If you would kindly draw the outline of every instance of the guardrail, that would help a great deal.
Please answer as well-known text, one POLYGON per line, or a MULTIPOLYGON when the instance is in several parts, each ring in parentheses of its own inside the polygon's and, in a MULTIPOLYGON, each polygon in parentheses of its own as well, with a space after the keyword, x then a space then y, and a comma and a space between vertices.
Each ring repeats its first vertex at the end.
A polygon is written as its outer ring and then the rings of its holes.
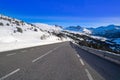
POLYGON ((95 49, 89 47, 83 46, 81 46, 77 44, 80 48, 89 52, 96 55, 108 60, 111 61, 120 65, 120 54, 116 54, 111 52, 101 50, 95 49))

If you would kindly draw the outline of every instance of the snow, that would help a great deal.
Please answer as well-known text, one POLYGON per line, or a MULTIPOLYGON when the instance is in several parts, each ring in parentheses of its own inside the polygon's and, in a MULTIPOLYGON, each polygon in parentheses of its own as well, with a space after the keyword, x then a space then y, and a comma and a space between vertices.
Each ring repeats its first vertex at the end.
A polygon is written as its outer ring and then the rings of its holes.
POLYGON ((27 41, 18 41, 17 43, 17 41, 6 43, 1 43, 0 41, 0 52, 12 50, 25 48, 30 47, 38 46, 42 45, 46 45, 55 43, 64 42, 56 39, 58 38, 54 37, 50 37, 52 38, 45 40, 41 40, 27 41))
POLYGON ((7 16, 0 15, 1 18, 1 16, 6 19, 4 19, 0 18, 0 23, 2 23, 5 25, 1 26, 0 24, 0 52, 7 51, 11 50, 24 48, 36 46, 51 44, 56 43, 67 41, 69 40, 66 38, 61 38, 51 34, 46 31, 54 32, 58 32, 57 33, 61 31, 62 29, 59 27, 54 26, 46 24, 38 24, 41 25, 36 27, 26 23, 24 21, 22 24, 20 20, 19 20, 8 17, 7 16), (16 30, 18 29, 15 27, 21 28, 23 32, 22 33, 16 30), (19 22, 19 25, 15 24, 17 23, 12 23, 14 22, 17 21, 19 22), (37 31, 34 31, 34 29, 37 29, 37 31), (9 18, 11 21, 11 22, 8 20, 9 18), (7 25, 5 24, 9 24, 9 26, 7 25), (39 30, 41 29, 44 31, 39 30))
POLYGON ((108 39, 104 37, 94 36, 90 36, 93 38, 98 40, 105 41, 108 39))
POLYGON ((17 49, 23 48, 36 46, 50 44, 56 43, 60 42, 67 41, 66 39, 60 40, 60 38, 53 35, 49 35, 48 33, 40 32, 41 31, 37 32, 29 31, 22 33, 18 33, 14 34, 14 32, 11 36, 11 34, 5 34, 8 32, 4 33, 2 32, 0 28, 0 34, 4 34, 2 35, 0 35, 0 52, 5 51, 17 49), (46 35, 46 38, 42 40, 40 37, 43 35, 46 35))
POLYGON ((55 31, 59 32, 62 31, 62 28, 58 27, 54 25, 50 25, 42 23, 32 23, 35 25, 39 28, 43 30, 45 30, 51 32, 55 31))
POLYGON ((89 30, 85 28, 84 27, 83 32, 87 34, 91 34, 93 32, 89 30))
POLYGON ((54 36, 44 32, 38 31, 40 32, 27 31, 23 33, 13 33, 6 29, 7 30, 1 31, 4 30, 0 28, 0 52, 5 51, 17 49, 29 47, 43 45, 55 43, 60 42, 67 41, 65 39, 61 40, 60 41, 59 37, 54 36), (43 35, 47 36, 46 37, 45 39, 41 40, 41 38, 39 38, 43 35), (9 31, 9 33, 7 33, 8 31, 9 31))

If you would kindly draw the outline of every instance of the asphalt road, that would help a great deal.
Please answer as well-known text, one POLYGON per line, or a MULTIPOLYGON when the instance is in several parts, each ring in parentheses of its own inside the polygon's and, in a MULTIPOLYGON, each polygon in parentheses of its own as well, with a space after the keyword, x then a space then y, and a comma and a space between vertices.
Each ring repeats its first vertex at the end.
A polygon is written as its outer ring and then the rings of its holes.
POLYGON ((99 57, 81 49, 77 46, 76 45, 69 42, 62 42, 64 43, 59 43, 42 46, 35 47, 17 50, 5 52, 0 53, 0 80, 120 80, 120 65, 118 65, 109 61, 99 57))

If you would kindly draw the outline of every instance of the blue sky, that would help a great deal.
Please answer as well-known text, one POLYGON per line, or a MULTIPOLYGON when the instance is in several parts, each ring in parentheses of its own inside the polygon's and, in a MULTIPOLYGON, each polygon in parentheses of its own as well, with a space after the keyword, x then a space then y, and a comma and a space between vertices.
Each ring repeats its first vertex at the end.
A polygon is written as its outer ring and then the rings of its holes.
POLYGON ((6 15, 20 19, 21 19, 25 21, 34 23, 35 22, 39 22, 51 24, 56 24, 61 25, 66 27, 70 25, 80 25, 86 27, 95 27, 112 24, 120 25, 120 0, 1 0, 0 3, 0 13, 6 15))

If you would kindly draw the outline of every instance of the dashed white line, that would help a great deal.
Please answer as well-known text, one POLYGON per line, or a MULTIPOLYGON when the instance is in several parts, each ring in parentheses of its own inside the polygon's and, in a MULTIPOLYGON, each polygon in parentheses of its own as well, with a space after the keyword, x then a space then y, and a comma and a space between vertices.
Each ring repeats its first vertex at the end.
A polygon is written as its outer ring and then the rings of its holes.
POLYGON ((79 59, 82 65, 84 66, 85 65, 82 59, 79 59))
POLYGON ((80 55, 78 54, 76 54, 79 59, 80 55))
MULTIPOLYGON (((18 53, 12 53, 10 54, 5 55, 8 56, 12 56, 18 53)), ((22 52, 23 53, 28 51, 26 50, 24 50, 20 52, 22 52)))
POLYGON ((58 47, 54 48, 54 49, 49 51, 43 55, 31 61, 33 62, 33 63, 37 61, 45 56, 59 48, 60 47, 58 47))
POLYGON ((89 73, 88 69, 85 69, 85 73, 86 72, 89 79, 90 80, 94 80, 90 73, 89 73))
POLYGON ((18 72, 19 71, 21 70, 19 68, 6 75, 0 78, 0 80, 3 80, 12 75, 18 72))
POLYGON ((16 54, 18 53, 12 53, 10 54, 5 55, 7 56, 11 56, 16 54))

